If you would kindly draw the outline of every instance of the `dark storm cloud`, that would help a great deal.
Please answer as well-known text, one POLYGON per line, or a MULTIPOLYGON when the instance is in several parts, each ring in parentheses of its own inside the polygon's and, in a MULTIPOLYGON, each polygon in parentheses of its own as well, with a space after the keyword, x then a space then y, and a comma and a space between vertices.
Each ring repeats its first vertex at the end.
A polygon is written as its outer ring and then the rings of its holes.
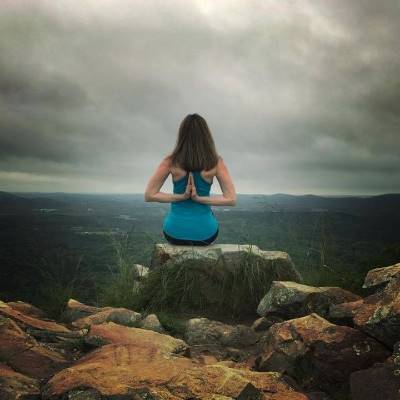
POLYGON ((18 105, 33 104, 44 107, 67 108, 78 108, 83 105, 86 98, 86 93, 78 85, 62 76, 55 75, 51 76, 36 77, 32 79, 32 71, 22 71, 18 75, 15 70, 7 70, 7 66, 1 66, 2 74, 0 77, 0 92, 3 100, 11 105, 14 104, 18 105))
MULTIPOLYGON (((0 186, 5 190, 42 190, 143 192, 148 179, 163 156, 173 148, 179 123, 187 113, 197 112, 206 118, 214 135, 218 150, 227 162, 238 193, 379 193, 400 191, 400 141, 399 136, 400 108, 400 7, 397 1, 250 1, 236 2, 178 1, 170 2, 126 1, 2 1, 0 6, 0 186)), ((170 182, 163 188, 171 189, 170 182)))

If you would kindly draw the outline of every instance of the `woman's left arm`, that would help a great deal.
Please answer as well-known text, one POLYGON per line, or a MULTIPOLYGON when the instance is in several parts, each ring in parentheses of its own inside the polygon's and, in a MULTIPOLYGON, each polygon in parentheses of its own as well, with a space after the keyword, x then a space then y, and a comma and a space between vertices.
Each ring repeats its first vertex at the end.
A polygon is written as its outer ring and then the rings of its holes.
POLYGON ((164 183, 170 173, 170 166, 167 156, 161 162, 153 175, 150 179, 148 183, 145 191, 144 198, 146 202, 156 202, 167 203, 171 202, 182 201, 186 199, 185 193, 181 194, 159 192, 164 183))

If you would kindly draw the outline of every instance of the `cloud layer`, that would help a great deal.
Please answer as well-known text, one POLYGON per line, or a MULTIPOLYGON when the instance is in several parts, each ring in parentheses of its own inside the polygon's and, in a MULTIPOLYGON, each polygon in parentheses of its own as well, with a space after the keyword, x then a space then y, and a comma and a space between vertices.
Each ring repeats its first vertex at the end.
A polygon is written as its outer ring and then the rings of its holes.
MULTIPOLYGON (((327 1, 203 1, 58 0, 2 0, 0 9, 0 190, 23 191, 141 192, 163 156, 174 147, 179 123, 187 113, 197 112, 208 121, 219 152, 225 159, 238 193, 258 193, 371 194, 400 192, 400 6, 397 0, 327 1)), ((170 177, 162 189, 167 191, 172 189, 170 177)))

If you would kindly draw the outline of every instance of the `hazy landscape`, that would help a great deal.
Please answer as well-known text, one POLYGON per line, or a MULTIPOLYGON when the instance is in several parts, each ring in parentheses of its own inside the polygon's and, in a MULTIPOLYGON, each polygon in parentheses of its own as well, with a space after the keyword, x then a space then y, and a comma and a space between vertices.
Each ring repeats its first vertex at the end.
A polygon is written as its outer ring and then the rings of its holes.
MULTIPOLYGON (((122 244, 127 257, 134 263, 149 265, 154 243, 166 242, 161 232, 162 220, 171 205, 164 203, 145 203, 142 194, 11 193, 1 192, 0 197, 0 266, 0 296, 4 301, 19 300, 31 301, 35 304, 45 304, 50 288, 58 285, 71 291, 70 296, 85 301, 96 302, 99 287, 110 279, 110 275, 115 268, 122 244)), ((385 266, 400 260, 400 233, 397 227, 400 220, 400 194, 357 197, 326 197, 309 195, 299 196, 276 194, 272 195, 238 195, 237 207, 213 207, 220 224, 220 233, 217 243, 254 244, 265 250, 279 250, 288 252, 309 285, 336 285, 359 293, 364 273, 375 266, 385 266)))

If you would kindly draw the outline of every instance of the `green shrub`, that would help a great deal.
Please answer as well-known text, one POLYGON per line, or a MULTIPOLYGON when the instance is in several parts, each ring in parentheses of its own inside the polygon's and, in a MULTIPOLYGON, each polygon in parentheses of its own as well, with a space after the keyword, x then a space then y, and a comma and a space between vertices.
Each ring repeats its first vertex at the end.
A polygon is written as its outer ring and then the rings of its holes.
POLYGON ((174 335, 179 335, 183 336, 185 332, 186 328, 186 321, 184 318, 180 318, 175 315, 174 314, 163 311, 158 311, 157 316, 162 326, 170 333, 174 335))
POLYGON ((80 298, 82 302, 88 299, 84 296, 90 296, 94 285, 94 278, 88 266, 84 261, 82 256, 77 255, 65 248, 57 248, 41 259, 41 264, 36 266, 37 279, 39 283, 32 302, 47 313, 52 318, 58 320, 63 320, 65 308, 66 304, 70 298, 80 298))
POLYGON ((135 297, 139 280, 141 278, 137 270, 134 266, 134 258, 130 246, 129 235, 125 235, 117 239, 112 238, 112 242, 115 253, 115 264, 109 267, 110 274, 101 285, 99 293, 99 303, 103 306, 125 307, 136 311, 136 306, 135 297))
POLYGON ((250 248, 249 252, 241 251, 239 259, 236 263, 232 261, 223 262, 209 259, 200 259, 193 257, 188 257, 178 262, 171 261, 151 271, 135 296, 138 308, 159 311, 189 312, 194 311, 235 316, 246 314, 254 314, 259 302, 269 288, 273 280, 280 280, 284 272, 282 262, 282 267, 264 259, 253 253, 250 248))

